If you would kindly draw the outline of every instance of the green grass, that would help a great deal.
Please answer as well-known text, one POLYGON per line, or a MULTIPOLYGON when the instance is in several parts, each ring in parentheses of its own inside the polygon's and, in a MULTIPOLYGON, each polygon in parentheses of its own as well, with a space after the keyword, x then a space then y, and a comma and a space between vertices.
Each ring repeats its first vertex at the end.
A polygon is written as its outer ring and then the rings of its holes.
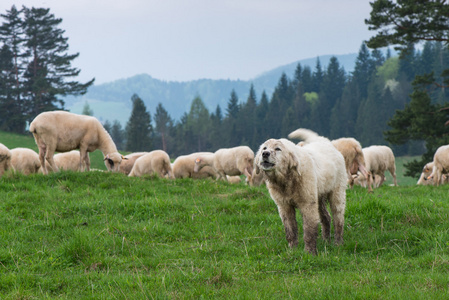
POLYGON ((448 186, 383 186, 370 194, 360 186, 348 191, 344 243, 339 247, 319 240, 317 257, 304 253, 302 237, 298 249, 289 249, 276 208, 265 187, 252 188, 241 184, 234 185, 210 180, 168 180, 155 177, 133 178, 107 172, 62 173, 25 176, 8 173, 0 180, 0 299, 170 299, 174 298, 299 299, 444 299, 449 297, 449 220, 448 186))

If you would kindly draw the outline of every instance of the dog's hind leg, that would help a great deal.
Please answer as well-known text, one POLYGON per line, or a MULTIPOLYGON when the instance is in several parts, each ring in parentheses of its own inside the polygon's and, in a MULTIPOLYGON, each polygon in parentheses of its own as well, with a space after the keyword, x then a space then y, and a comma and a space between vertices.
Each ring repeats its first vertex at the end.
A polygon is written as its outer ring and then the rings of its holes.
POLYGON ((333 222, 334 226, 335 244, 339 245, 343 243, 344 218, 346 202, 346 190, 342 188, 341 189, 335 190, 329 195, 329 201, 332 214, 333 222))
POLYGON ((321 196, 319 199, 319 213, 322 226, 322 236, 325 241, 330 242, 330 235, 331 227, 330 229, 331 217, 326 207, 327 203, 327 195, 325 196, 321 196))

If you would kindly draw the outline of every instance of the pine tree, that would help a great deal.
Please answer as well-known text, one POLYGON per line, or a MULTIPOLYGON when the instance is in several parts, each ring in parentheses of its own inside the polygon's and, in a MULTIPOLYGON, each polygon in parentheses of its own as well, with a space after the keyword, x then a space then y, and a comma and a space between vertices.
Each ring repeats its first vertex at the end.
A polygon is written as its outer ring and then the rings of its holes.
POLYGON ((313 90, 314 92, 319 93, 321 90, 321 85, 324 79, 324 73, 322 70, 321 63, 319 58, 318 56, 316 63, 315 70, 312 76, 313 84, 313 90))
POLYGON ((329 64, 322 83, 321 91, 319 95, 319 101, 312 111, 313 115, 314 126, 321 135, 328 136, 330 135, 330 123, 331 113, 338 100, 341 98, 346 81, 346 75, 344 69, 340 66, 337 57, 332 57, 329 64))
POLYGON ((192 152, 199 152, 204 151, 209 148, 208 132, 210 128, 209 120, 210 120, 209 112, 201 98, 198 96, 193 99, 191 106, 190 111, 187 117, 187 127, 192 133, 192 139, 191 148, 192 152))
POLYGON ((124 149, 125 133, 120 122, 118 120, 114 120, 111 129, 110 134, 117 148, 117 149, 121 150, 124 149))
POLYGON ((90 107, 90 106, 87 101, 86 101, 83 107, 82 114, 84 115, 93 116, 94 114, 93 110, 90 107))
POLYGON ((84 94, 89 86, 93 84, 94 78, 88 82, 83 84, 76 81, 66 81, 67 78, 79 76, 80 70, 72 67, 71 66, 72 61, 78 57, 80 53, 72 54, 67 53, 69 46, 67 42, 69 39, 64 37, 64 30, 58 28, 62 21, 51 14, 49 9, 39 8, 28 8, 24 7, 25 18, 23 23, 26 40, 25 46, 27 51, 31 56, 24 75, 25 81, 25 87, 27 91, 26 98, 28 109, 28 120, 32 120, 39 113, 45 111, 59 109, 64 107, 64 102, 57 96, 76 95, 84 94))
POLYGON ((155 126, 155 131, 159 136, 161 139, 162 149, 166 152, 168 152, 168 148, 167 144, 169 139, 170 139, 170 131, 172 128, 174 123, 172 119, 161 103, 158 103, 158 105, 156 108, 156 112, 154 116, 155 126))
POLYGON ((228 102, 227 109, 227 117, 230 118, 236 118, 239 110, 239 100, 237 95, 234 89, 231 91, 231 95, 230 98, 228 102))
POLYGON ((127 140, 126 146, 126 150, 131 151, 148 151, 152 149, 152 142, 151 138, 153 130, 151 123, 151 116, 147 110, 146 106, 142 100, 138 95, 134 94, 131 99, 133 104, 133 108, 129 119, 126 126, 127 140))
POLYGON ((22 97, 23 89, 23 81, 20 76, 24 68, 22 60, 27 55, 23 50, 24 37, 23 30, 23 22, 21 18, 22 11, 17 9, 13 5, 10 10, 0 16, 6 20, 0 27, 0 42, 3 44, 0 50, 0 129, 18 133, 23 133, 25 129, 25 124, 26 118, 25 113, 25 109, 22 97))

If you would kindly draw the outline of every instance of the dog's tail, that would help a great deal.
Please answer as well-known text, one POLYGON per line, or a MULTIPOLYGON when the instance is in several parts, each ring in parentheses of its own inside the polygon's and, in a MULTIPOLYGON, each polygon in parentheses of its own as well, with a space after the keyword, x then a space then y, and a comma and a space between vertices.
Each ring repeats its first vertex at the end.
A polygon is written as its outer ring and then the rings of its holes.
POLYGON ((303 128, 300 128, 290 133, 288 136, 291 139, 300 139, 307 143, 319 137, 320 137, 317 133, 311 130, 303 128))

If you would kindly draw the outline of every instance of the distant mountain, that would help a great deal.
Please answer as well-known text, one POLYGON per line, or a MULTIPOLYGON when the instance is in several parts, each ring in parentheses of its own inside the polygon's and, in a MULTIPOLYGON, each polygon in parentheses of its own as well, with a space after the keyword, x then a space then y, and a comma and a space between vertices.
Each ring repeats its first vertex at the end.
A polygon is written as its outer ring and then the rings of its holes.
MULTIPOLYGON (((90 87, 87 93, 80 97, 65 97, 66 108, 75 113, 81 113, 86 102, 87 102, 97 118, 104 122, 118 120, 124 127, 128 120, 132 109, 131 96, 136 93, 145 103, 150 114, 154 115, 156 107, 160 101, 173 119, 179 120, 184 113, 189 111, 191 103, 196 96, 200 96, 210 112, 214 112, 218 104, 225 114, 232 89, 236 92, 241 102, 246 102, 251 84, 253 83, 258 100, 264 90, 270 98, 283 72, 291 79, 299 62, 303 66, 309 66, 314 71, 318 58, 324 71, 332 55, 327 55, 319 57, 300 60, 274 69, 257 76, 253 79, 248 81, 236 80, 219 80, 203 79, 185 82, 164 81, 153 78, 147 74, 136 75, 132 77, 90 87)), ((335 55, 341 65, 348 73, 354 69, 357 54, 348 54, 346 55, 335 55)))

